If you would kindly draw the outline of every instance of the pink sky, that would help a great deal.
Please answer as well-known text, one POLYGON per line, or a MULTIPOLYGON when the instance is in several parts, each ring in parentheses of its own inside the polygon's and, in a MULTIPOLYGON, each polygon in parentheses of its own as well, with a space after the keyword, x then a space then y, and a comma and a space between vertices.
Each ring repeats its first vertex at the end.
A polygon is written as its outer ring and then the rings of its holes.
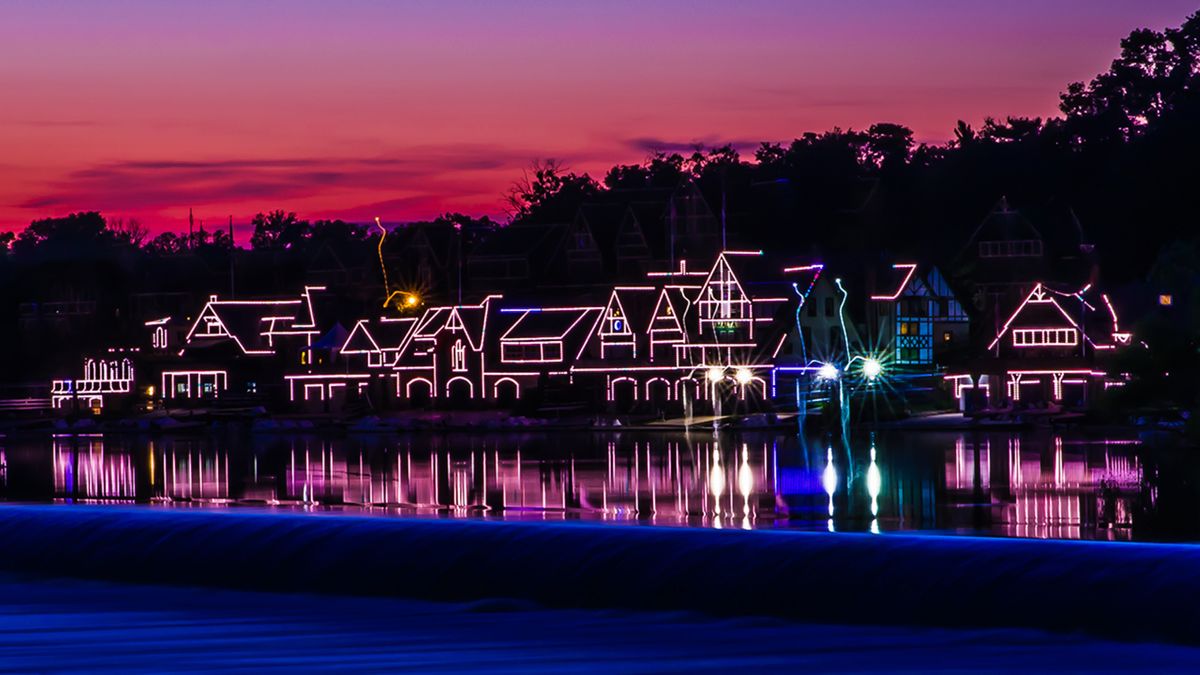
POLYGON ((533 158, 555 158, 599 178, 612 163, 641 161, 652 149, 728 142, 787 141, 804 132, 890 121, 910 125, 921 140, 943 141, 959 118, 977 125, 987 115, 1053 116, 1063 87, 1105 69, 1130 29, 1179 25, 1195 2, 1042 1, 936 1, 516 2, 225 2, 31 2, 7 0, 0 15, 0 230, 23 228, 32 219, 86 209, 140 220, 154 231, 186 229, 188 208, 208 222, 246 222, 254 212, 283 207, 311 218, 413 220, 450 210, 502 216, 502 194, 533 158))

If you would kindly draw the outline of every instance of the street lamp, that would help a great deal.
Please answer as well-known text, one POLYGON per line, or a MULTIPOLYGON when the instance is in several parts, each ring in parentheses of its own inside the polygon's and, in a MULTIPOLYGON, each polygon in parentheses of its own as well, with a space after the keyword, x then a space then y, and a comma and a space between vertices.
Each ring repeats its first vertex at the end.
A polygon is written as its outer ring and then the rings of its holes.
POLYGON ((863 373, 869 381, 873 381, 880 376, 883 370, 882 364, 876 358, 868 358, 864 360, 863 367, 863 373))
POLYGON ((833 363, 824 363, 818 368, 817 375, 818 379, 823 380, 834 380, 838 378, 839 374, 838 368, 833 363))

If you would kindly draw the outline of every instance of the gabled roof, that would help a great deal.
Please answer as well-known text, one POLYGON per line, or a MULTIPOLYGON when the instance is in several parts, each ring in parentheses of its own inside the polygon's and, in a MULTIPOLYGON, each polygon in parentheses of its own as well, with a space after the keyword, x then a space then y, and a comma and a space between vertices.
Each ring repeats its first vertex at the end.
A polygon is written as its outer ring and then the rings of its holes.
POLYGON ((920 283, 919 278, 915 276, 917 269, 917 263, 898 263, 890 266, 889 270, 881 272, 876 278, 877 292, 871 295, 870 299, 874 301, 893 301, 907 292, 911 293, 914 285, 920 283))
POLYGON ((311 291, 325 290, 319 287, 307 287, 299 299, 235 300, 221 300, 215 295, 211 297, 190 328, 186 338, 188 345, 195 339, 232 339, 246 354, 269 354, 273 352, 273 337, 281 335, 314 335, 319 333, 312 305, 311 291), (214 319, 222 333, 213 335, 197 334, 197 329, 207 318, 214 319))
POLYGON ((600 307, 582 307, 580 308, 551 308, 525 310, 501 337, 502 341, 543 340, 563 339, 573 330, 580 326, 590 326, 588 319, 601 311, 600 307))
POLYGON ((1039 240, 1043 239, 1041 232, 1019 212, 1010 207, 1006 197, 1001 197, 997 204, 984 218, 968 240, 963 250, 980 241, 1004 241, 1039 240))
POLYGON ((724 251, 719 254, 702 283, 698 286, 698 290, 692 297, 693 302, 699 302, 707 289, 713 282, 715 277, 723 268, 728 270, 743 295, 742 300, 753 303, 753 301, 745 286, 748 277, 752 278, 762 272, 762 251, 724 251))
POLYGON ((632 333, 644 333, 648 331, 650 325, 657 299, 657 288, 650 286, 615 286, 605 309, 619 305, 625 321, 632 333))
POLYGON ((416 338, 434 338, 449 326, 461 325, 473 350, 478 352, 482 349, 491 300, 497 296, 489 296, 477 305, 449 306, 432 307, 427 309, 410 332, 405 342, 404 349, 416 338))
POLYGON ((684 327, 684 317, 689 304, 681 289, 664 287, 659 291, 647 332, 660 332, 679 333, 681 338, 686 339, 686 331, 684 327))
POLYGON ((351 330, 340 350, 344 354, 359 354, 380 351, 380 348, 377 342, 371 334, 367 320, 359 320, 351 330))
POLYGON ((470 252, 470 258, 498 258, 529 257, 540 251, 545 247, 552 249, 567 231, 563 224, 518 224, 500 228, 470 252))
POLYGON ((411 317, 399 318, 382 317, 371 321, 361 320, 357 322, 346 339, 340 351, 349 354, 355 354, 398 349, 402 346, 417 320, 411 317))
POLYGON ((618 230, 628 208, 626 204, 609 202, 610 203, 586 203, 580 206, 576 218, 585 222, 598 246, 604 254, 609 254, 615 241, 618 230))
POLYGON ((349 336, 348 332, 340 322, 335 322, 333 326, 319 339, 311 344, 308 350, 323 350, 340 351, 340 346, 344 345, 349 336))
POLYGON ((370 263, 371 259, 364 251, 366 247, 344 246, 335 246, 333 240, 323 240, 307 261, 306 268, 311 271, 321 272, 332 270, 348 270, 354 268, 359 268, 370 263))
POLYGON ((458 245, 459 233, 452 224, 432 223, 419 223, 405 226, 400 230, 407 235, 404 241, 404 248, 420 249, 427 250, 432 256, 434 264, 443 268, 450 264, 454 257, 454 253, 458 245))
POLYGON ((1021 326, 1034 325, 1038 327, 1062 327, 1079 328, 1077 320, 1059 304, 1058 300, 1062 295, 1053 292, 1038 282, 1024 300, 1010 316, 992 342, 988 346, 989 350, 995 348, 1014 325, 1021 326))
POLYGON ((416 322, 416 318, 410 317, 383 317, 374 322, 372 333, 376 342, 381 349, 388 350, 400 349, 416 322))
POLYGON ((477 351, 482 350, 484 343, 484 333, 486 329, 488 314, 487 300, 479 307, 468 306, 457 307, 455 311, 462 323, 471 346, 477 351))

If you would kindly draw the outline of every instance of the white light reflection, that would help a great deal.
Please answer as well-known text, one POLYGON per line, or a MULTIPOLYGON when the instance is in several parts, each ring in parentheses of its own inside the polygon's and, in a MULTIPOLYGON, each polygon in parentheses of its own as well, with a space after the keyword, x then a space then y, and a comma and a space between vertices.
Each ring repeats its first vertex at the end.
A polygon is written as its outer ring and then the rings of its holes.
POLYGON ((742 457, 741 465, 739 469, 738 484, 739 492, 743 499, 744 504, 743 509, 743 519, 742 528, 747 530, 751 529, 751 510, 749 502, 754 483, 753 478, 753 473, 748 463, 748 450, 746 444, 743 444, 742 457))
POLYGON ((837 486, 838 478, 837 472, 833 465, 832 458, 832 447, 827 448, 827 462, 822 475, 822 485, 828 497, 828 530, 833 533, 834 529, 833 519, 834 509, 833 496, 837 486))
POLYGON ((871 533, 879 534, 878 517, 878 499, 881 489, 881 474, 876 461, 876 449, 873 445, 870 449, 870 463, 867 472, 867 483, 868 493, 871 499, 871 507, 872 520, 870 527, 871 533))
POLYGON ((713 524, 715 528, 721 528, 721 514, 720 499, 725 490, 726 484, 726 478, 721 463, 721 456, 718 448, 714 447, 712 455, 712 465, 709 472, 709 488, 714 500, 713 524))

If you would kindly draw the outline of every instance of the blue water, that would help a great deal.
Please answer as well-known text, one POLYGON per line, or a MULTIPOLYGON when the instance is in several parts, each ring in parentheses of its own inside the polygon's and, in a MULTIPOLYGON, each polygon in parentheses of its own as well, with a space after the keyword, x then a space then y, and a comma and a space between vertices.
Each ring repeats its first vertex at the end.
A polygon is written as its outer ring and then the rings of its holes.
POLYGON ((902 626, 847 626, 795 623, 778 619, 717 618, 689 613, 535 608, 526 603, 497 601, 441 603, 391 598, 360 598, 305 594, 292 595, 65 580, 32 580, 0 574, 0 672, 200 672, 243 673, 348 672, 630 673, 810 672, 924 673, 933 672, 1194 672, 1200 650, 1180 645, 1118 642, 1025 629, 956 629, 902 626))
POLYGON ((1135 436, 1045 432, 913 433, 860 437, 848 445, 775 433, 721 434, 579 433, 507 434, 426 434, 356 437, 268 436, 227 429, 192 437, 48 436, 0 439, 0 499, 20 503, 109 504, 266 509, 319 514, 342 513, 482 519, 568 521, 738 529, 781 529, 880 533, 912 531, 1032 538, 1171 541, 1200 541, 1197 463, 1186 453, 1143 445, 1135 436))
POLYGON ((1193 670, 1200 661, 1199 546, 1052 539, 1197 541, 1197 461, 1187 452, 1142 443, 1135 437, 1052 433, 918 434, 866 437, 844 446, 779 434, 661 435, 639 433, 499 435, 465 434, 351 437, 261 436, 228 429, 193 437, 77 436, 8 438, 0 451, 0 613, 0 672, 336 671, 507 672, 726 672, 734 668, 860 672, 1193 670))

